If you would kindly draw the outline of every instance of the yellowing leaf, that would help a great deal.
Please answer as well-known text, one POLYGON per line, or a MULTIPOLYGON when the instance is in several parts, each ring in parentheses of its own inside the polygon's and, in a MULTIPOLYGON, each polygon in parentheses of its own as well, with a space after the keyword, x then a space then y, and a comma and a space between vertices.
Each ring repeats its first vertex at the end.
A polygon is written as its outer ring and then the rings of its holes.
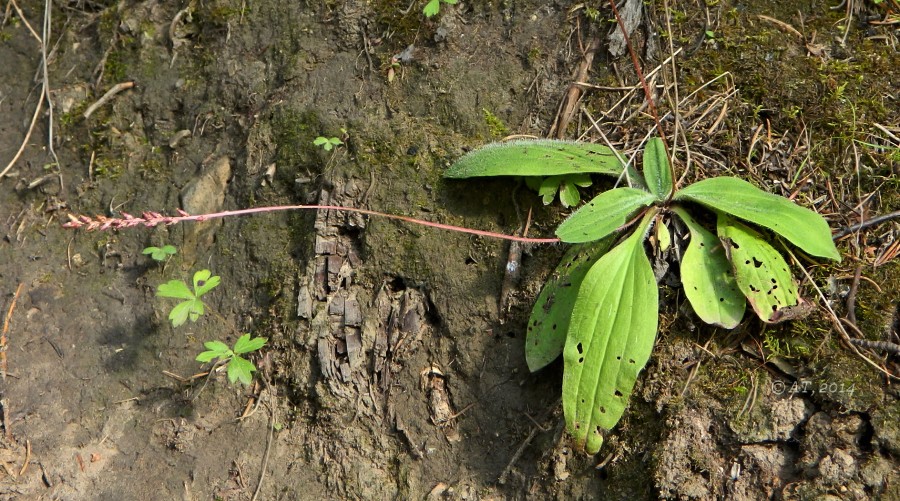
POLYGON ((780 315, 775 315, 779 310, 797 305, 799 301, 797 286, 783 257, 754 230, 726 215, 720 213, 718 220, 718 234, 729 253, 737 284, 757 314, 763 321, 772 322, 780 315))

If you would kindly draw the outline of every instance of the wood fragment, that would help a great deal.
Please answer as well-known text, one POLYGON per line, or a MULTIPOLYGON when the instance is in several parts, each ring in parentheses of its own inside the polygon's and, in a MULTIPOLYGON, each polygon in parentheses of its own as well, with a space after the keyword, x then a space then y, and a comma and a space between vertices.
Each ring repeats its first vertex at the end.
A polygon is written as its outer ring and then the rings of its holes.
POLYGON ((136 84, 132 81, 124 82, 115 85, 111 88, 98 100, 87 108, 83 114, 83 118, 87 119, 102 106, 108 102, 119 93, 125 90, 133 88, 136 84))
POLYGON ((8 311, 5 317, 2 332, 0 332, 0 374, 5 381, 7 374, 7 336, 11 317, 16 305, 17 300, 20 294, 23 284, 19 283, 8 311))

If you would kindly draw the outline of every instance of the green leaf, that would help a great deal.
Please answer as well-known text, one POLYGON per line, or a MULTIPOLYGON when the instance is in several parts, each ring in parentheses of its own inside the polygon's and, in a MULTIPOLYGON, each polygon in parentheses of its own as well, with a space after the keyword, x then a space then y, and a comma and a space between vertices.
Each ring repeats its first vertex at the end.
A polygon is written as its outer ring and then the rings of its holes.
POLYGON ((560 185, 559 193, 562 205, 566 208, 577 206, 581 200, 579 192, 577 188, 573 183, 566 179, 564 179, 560 185))
POLYGON ((235 355, 231 359, 228 364, 227 372, 229 381, 233 384, 238 380, 245 385, 249 385, 251 382, 253 372, 256 371, 256 367, 249 361, 239 356, 235 355))
POLYGON ((539 188, 538 193, 542 198, 544 205, 548 205, 553 202, 560 185, 562 178, 561 176, 551 176, 544 179, 539 188))
POLYGON ((737 284, 723 245, 718 238, 699 224, 682 207, 673 207, 674 211, 682 220, 689 229, 691 234, 688 246, 681 260, 681 278, 685 294, 696 314, 704 322, 730 329, 736 327, 744 316, 746 301, 737 284))
POLYGON ((423 9, 423 13, 427 19, 434 16, 434 15, 438 14, 440 7, 440 0, 430 0, 423 9))
POLYGON ((197 355, 195 360, 202 363, 207 363, 214 359, 223 357, 220 353, 213 351, 204 351, 197 355))
POLYGON ((204 347, 210 350, 218 353, 224 356, 230 356, 231 352, 228 346, 224 343, 220 341, 208 341, 204 343, 204 347))
POLYGON ((170 280, 169 282, 159 285, 157 291, 157 297, 163 297, 181 299, 188 299, 190 300, 195 299, 195 296, 184 282, 180 280, 170 280))
POLYGON ((189 317, 192 322, 195 322, 198 318, 204 314, 205 310, 205 306, 203 302, 199 299, 195 299, 188 302, 190 303, 189 317))
POLYGON ((658 289, 650 263, 644 251, 643 242, 656 211, 650 211, 633 234, 596 262, 584 278, 573 311, 569 335, 564 347, 563 406, 568 431, 579 445, 592 455, 599 450, 603 441, 602 433, 612 428, 619 420, 624 411, 638 374, 649 360, 658 325, 658 289))
POLYGON ((720 213, 718 220, 718 234, 730 256, 737 284, 759 317, 766 322, 775 322, 780 315, 778 311, 798 304, 799 298, 797 286, 783 257, 754 230, 726 215, 720 213))
POLYGON ((563 242, 572 243, 579 243, 602 239, 624 225, 628 220, 639 208, 650 205, 656 200, 653 194, 637 189, 624 187, 601 193, 573 214, 557 228, 556 234, 563 242))
POLYGON ((573 309, 583 278, 599 257, 608 251, 613 242, 613 238, 609 237, 602 240, 586 244, 576 244, 570 248, 545 284, 532 310, 528 323, 525 348, 527 364, 531 372, 535 372, 553 361, 561 354, 568 332, 573 309))
POLYGON ((329 143, 328 139, 322 136, 318 136, 312 143, 316 146, 321 146, 325 145, 329 143))
POLYGON ((777 233, 799 248, 811 255, 827 258, 840 262, 841 257, 834 244, 828 224, 819 214, 796 204, 785 198, 764 192, 746 181, 731 177, 719 177, 700 181, 676 192, 674 199, 679 200, 689 200, 767 228, 777 233))
POLYGON ((557 140, 518 140, 501 143, 492 143, 466 154, 451 166, 443 175, 447 178, 463 178, 493 176, 549 176, 581 173, 585 174, 598 173, 617 176, 623 171, 624 167, 611 149, 601 145, 557 140))
POLYGON ((653 137, 646 144, 643 155, 643 172, 649 190, 655 195, 658 200, 664 200, 668 198, 673 188, 673 181, 671 177, 672 172, 662 139, 658 137, 653 137))
POLYGON ((266 343, 267 339, 263 337, 251 338, 249 333, 248 333, 241 336, 235 344, 233 351, 237 354, 241 354, 251 352, 258 350, 266 343))
POLYGON ((194 273, 193 280, 195 292, 197 298, 201 297, 215 287, 220 283, 220 276, 211 276, 211 272, 205 269, 194 273))
POLYGON ((192 298, 191 300, 184 301, 175 306, 171 311, 168 318, 172 323, 173 327, 178 327, 184 324, 193 311, 194 301, 192 298))
POLYGON ((177 253, 177 248, 171 245, 166 245, 161 248, 162 252, 169 255, 173 255, 177 253))

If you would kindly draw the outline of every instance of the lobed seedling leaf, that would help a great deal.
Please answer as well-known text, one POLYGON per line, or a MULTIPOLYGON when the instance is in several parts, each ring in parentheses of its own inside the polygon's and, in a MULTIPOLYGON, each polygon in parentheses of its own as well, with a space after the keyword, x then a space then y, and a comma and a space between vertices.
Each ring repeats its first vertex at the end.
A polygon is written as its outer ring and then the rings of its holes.
POLYGON ((646 191, 638 189, 624 187, 601 193, 574 213, 557 228, 556 234, 563 242, 572 243, 580 243, 603 239, 624 225, 637 210, 653 203, 656 199, 654 195, 646 191))
POLYGON ((720 213, 718 219, 718 233, 729 254, 737 285, 759 317, 767 323, 781 316, 778 311, 798 304, 799 298, 796 284, 783 257, 754 230, 730 217, 720 213))
POLYGON ((163 247, 159 247, 151 246, 143 249, 142 254, 146 255, 150 255, 153 260, 160 262, 167 260, 171 256, 177 253, 177 249, 171 245, 164 245, 163 247))
POLYGON ((226 359, 233 355, 233 353, 226 344, 219 341, 209 341, 204 343, 204 345, 208 351, 202 352, 196 357, 196 361, 205 363, 217 358, 226 359))
POLYGON ((234 353, 238 354, 242 354, 258 350, 267 342, 267 338, 262 337, 252 338, 251 340, 251 335, 248 333, 241 336, 234 345, 234 353))
POLYGON ((731 177, 720 177, 702 180, 676 192, 673 199, 692 201, 769 229, 782 236, 791 243, 809 254, 841 262, 841 257, 834 244, 827 222, 817 213, 800 206, 785 198, 762 191, 746 181, 731 177))
POLYGON ((569 329, 573 308, 584 276, 597 260, 608 251, 613 242, 612 236, 596 242, 574 245, 566 252, 561 261, 545 284, 533 307, 528 323, 525 347, 526 361, 531 372, 535 372, 555 360, 562 352, 569 329))
POLYGON ((674 211, 690 230, 690 239, 681 261, 681 278, 685 295, 698 317, 706 323, 727 328, 735 328, 740 322, 746 309, 746 300, 736 282, 731 264, 728 260, 724 247, 718 238, 695 221, 684 208, 674 207, 674 211))
POLYGON ((603 442, 603 433, 615 426, 623 413, 638 375, 649 359, 658 326, 658 290, 650 263, 642 246, 650 223, 655 215, 655 210, 649 212, 633 234, 597 261, 584 277, 573 311, 569 334, 564 348, 563 407, 568 431, 588 454, 596 454, 603 442))
POLYGON ((164 284, 160 284, 157 289, 157 297, 163 297, 181 299, 194 299, 195 295, 182 280, 171 280, 164 284))
POLYGON ((227 373, 229 381, 232 384, 238 381, 245 385, 249 386, 252 379, 252 373, 256 371, 256 368, 253 363, 235 354, 228 363, 227 373))

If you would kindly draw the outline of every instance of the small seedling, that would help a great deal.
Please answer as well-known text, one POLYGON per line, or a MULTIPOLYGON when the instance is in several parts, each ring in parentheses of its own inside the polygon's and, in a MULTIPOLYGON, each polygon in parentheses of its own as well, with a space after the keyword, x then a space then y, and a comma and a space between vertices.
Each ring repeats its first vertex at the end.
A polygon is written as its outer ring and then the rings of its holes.
POLYGON ((451 5, 457 4, 458 0, 430 0, 423 9, 423 13, 426 18, 430 18, 438 14, 440 10, 440 4, 443 3, 451 5))
POLYGON ((267 338, 260 337, 254 338, 248 333, 241 336, 236 342, 233 348, 229 348, 226 344, 219 341, 210 341, 203 343, 207 350, 196 356, 196 361, 204 363, 217 359, 216 364, 227 364, 228 379, 232 384, 239 381, 245 385, 249 385, 252 378, 252 373, 257 370, 254 364, 240 355, 258 350, 267 342, 267 338))
POLYGON ((177 249, 171 245, 167 245, 160 247, 151 246, 143 249, 142 254, 149 255, 154 260, 158 262, 165 262, 172 256, 177 253, 177 249))
POLYGON ((570 174, 568 175, 552 176, 544 178, 536 177, 527 177, 526 182, 529 187, 537 192, 542 198, 544 205, 548 205, 552 203, 558 193, 561 204, 566 208, 573 207, 579 204, 581 199, 578 187, 591 187, 592 181, 589 174, 570 174))
POLYGON ((335 137, 328 138, 320 136, 313 141, 313 145, 321 147, 326 151, 331 151, 334 147, 339 146, 345 144, 339 138, 335 137))
POLYGON ((188 318, 194 323, 205 311, 205 305, 200 298, 219 284, 220 276, 212 276, 210 271, 205 269, 196 272, 193 277, 193 292, 183 280, 172 280, 158 286, 157 296, 184 300, 173 308, 168 317, 174 328, 184 324, 188 318))

